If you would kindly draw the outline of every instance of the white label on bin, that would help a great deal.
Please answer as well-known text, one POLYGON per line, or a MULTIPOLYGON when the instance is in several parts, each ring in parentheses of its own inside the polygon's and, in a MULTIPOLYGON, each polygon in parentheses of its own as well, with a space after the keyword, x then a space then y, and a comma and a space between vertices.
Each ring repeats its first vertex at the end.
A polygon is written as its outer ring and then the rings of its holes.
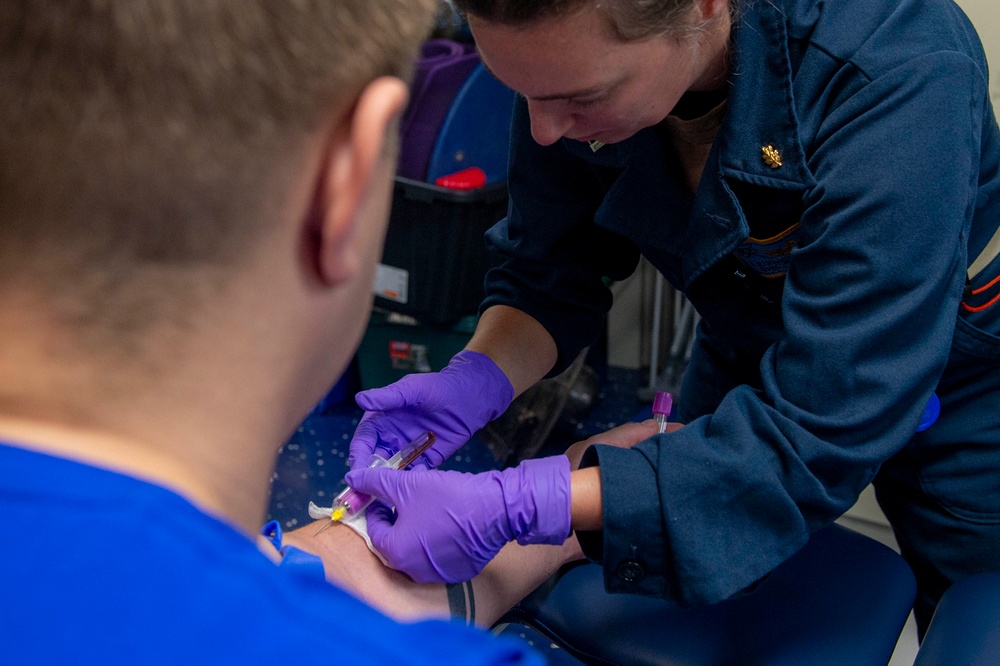
POLYGON ((375 295, 403 304, 408 303, 408 271, 383 264, 378 263, 374 285, 374 291, 375 295))

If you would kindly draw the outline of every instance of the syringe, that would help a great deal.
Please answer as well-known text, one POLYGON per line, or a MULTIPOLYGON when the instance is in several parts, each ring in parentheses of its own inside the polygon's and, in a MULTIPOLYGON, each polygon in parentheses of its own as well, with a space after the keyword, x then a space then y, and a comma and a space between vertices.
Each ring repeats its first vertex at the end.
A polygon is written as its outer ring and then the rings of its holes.
POLYGON ((658 427, 658 433, 663 434, 666 429, 667 423, 672 407, 672 393, 659 391, 655 395, 652 410, 653 415, 658 427))
MULTIPOLYGON (((394 469, 405 469, 436 442, 436 435, 431 432, 426 432, 413 440, 387 460, 374 454, 369 467, 388 467, 394 469)), ((334 498, 330 520, 315 533, 318 534, 335 522, 342 520, 346 516, 353 516, 363 511, 374 501, 374 497, 355 490, 348 486, 334 498)))

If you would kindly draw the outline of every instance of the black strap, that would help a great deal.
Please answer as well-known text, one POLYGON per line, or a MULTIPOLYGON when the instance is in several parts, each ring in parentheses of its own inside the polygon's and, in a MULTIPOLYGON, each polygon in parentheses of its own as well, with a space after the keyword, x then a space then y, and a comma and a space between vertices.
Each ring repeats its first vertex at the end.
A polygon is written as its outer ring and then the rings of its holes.
POLYGON ((445 586, 450 612, 452 616, 463 620, 469 625, 474 624, 475 616, 475 607, 473 587, 471 581, 462 583, 448 584, 445 586))

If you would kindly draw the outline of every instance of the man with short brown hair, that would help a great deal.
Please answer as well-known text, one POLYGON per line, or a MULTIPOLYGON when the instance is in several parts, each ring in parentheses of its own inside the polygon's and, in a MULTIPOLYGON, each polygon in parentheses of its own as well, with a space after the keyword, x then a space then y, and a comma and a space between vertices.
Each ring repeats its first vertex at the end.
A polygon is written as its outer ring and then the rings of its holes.
POLYGON ((0 558, 0 630, 6 663, 236 663, 530 663, 533 658, 522 645, 497 640, 450 622, 398 625, 343 591, 321 582, 306 568, 276 567, 253 544, 263 519, 277 450, 350 360, 367 318, 375 265, 381 252, 396 145, 396 120, 408 97, 403 79, 431 17, 431 0, 145 0, 141 2, 4 0, 0 6, 0 447, 0 514, 17 537, 0 558))

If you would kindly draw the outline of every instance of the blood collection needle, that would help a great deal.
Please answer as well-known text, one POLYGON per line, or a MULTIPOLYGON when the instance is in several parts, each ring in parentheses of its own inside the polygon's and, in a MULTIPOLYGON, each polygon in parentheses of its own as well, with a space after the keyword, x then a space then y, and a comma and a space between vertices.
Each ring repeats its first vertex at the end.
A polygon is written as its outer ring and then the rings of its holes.
POLYGON ((339 521, 343 516, 343 510, 339 508, 331 514, 330 520, 319 529, 313 536, 317 536, 324 531, 334 523, 339 521))
MULTIPOLYGON (((380 457, 374 461, 371 466, 381 466, 396 469, 405 469, 436 442, 436 435, 431 432, 426 432, 416 438, 387 460, 383 461, 380 457)), ((358 492, 347 486, 334 500, 330 520, 317 531, 314 536, 319 534, 336 522, 342 520, 349 509, 354 513, 362 511, 375 499, 358 492), (359 502, 359 506, 353 507, 350 502, 352 499, 359 502)))

